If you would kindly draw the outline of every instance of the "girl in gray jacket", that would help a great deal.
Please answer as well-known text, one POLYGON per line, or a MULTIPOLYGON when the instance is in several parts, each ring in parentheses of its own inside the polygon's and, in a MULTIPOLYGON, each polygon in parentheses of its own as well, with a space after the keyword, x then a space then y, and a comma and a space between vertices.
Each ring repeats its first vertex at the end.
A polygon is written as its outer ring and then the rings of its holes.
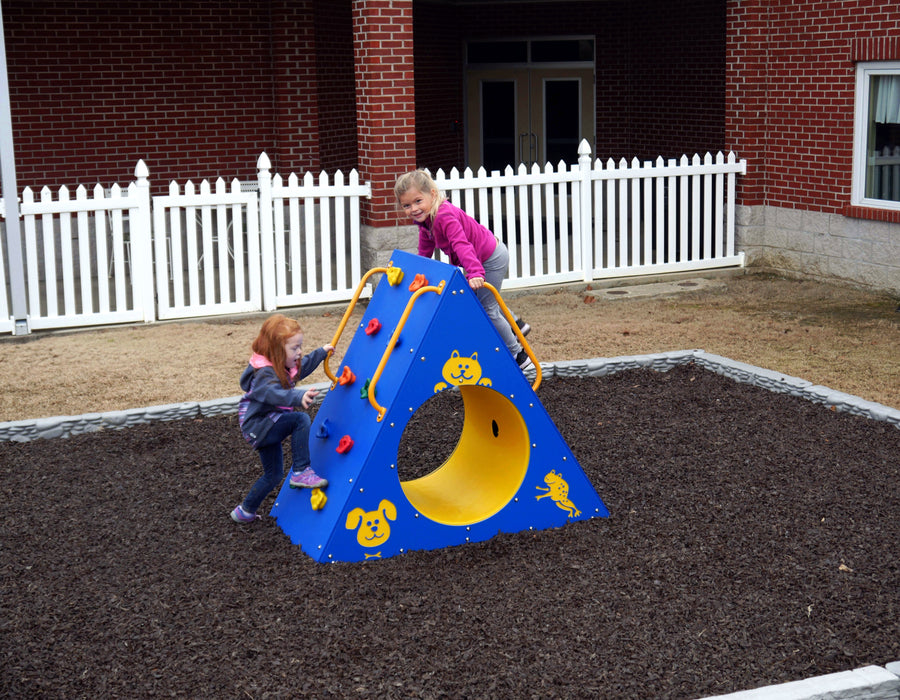
POLYGON ((309 445, 309 429, 312 421, 305 410, 309 408, 318 392, 314 390, 301 391, 295 388, 296 383, 314 371, 335 348, 331 345, 325 345, 304 356, 302 352, 303 334, 298 322, 281 314, 276 314, 265 320, 252 347, 253 353, 240 379, 240 385, 244 393, 239 403, 238 418, 243 436, 258 451, 264 473, 253 485, 243 502, 233 509, 230 516, 237 522, 251 522, 258 519, 257 510, 266 496, 280 484, 284 474, 283 440, 290 436, 292 460, 290 483, 291 488, 324 488, 328 482, 316 474, 310 466, 309 445))

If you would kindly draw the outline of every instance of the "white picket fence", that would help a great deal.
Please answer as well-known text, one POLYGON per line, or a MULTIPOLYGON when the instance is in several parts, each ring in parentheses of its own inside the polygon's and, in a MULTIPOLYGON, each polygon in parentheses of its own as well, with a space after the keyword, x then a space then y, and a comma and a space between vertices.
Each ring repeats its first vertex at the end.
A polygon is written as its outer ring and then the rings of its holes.
POLYGON ((735 205, 736 175, 746 173, 746 160, 738 161, 733 153, 671 160, 591 162, 589 145, 582 141, 578 165, 534 166, 529 171, 523 164, 515 171, 509 166, 504 172, 436 171, 435 182, 454 203, 492 230, 510 249, 510 270, 504 288, 531 287, 537 285, 738 266, 744 265, 744 254, 735 250, 735 205))
MULTIPOLYGON (((258 180, 249 182, 202 181, 199 185, 170 183, 168 195, 150 197, 149 173, 142 160, 135 169, 135 181, 124 191, 117 185, 107 190, 98 185, 91 194, 81 185, 72 200, 66 187, 60 188, 56 199, 46 186, 36 202, 31 188, 24 188, 20 209, 24 238, 24 259, 29 330, 196 317, 268 310, 286 306, 350 300, 361 276, 359 200, 370 195, 370 185, 361 182, 355 169, 346 177, 337 171, 332 182, 324 172, 315 183, 310 173, 301 181, 293 174, 284 185, 280 175, 271 176, 269 158, 264 153, 258 158, 258 180)), ((0 281, 6 293, 0 295, 0 332, 13 332, 14 322, 10 315, 12 295, 24 290, 11 290, 4 277, 7 255, 4 247, 0 281)))
MULTIPOLYGON (((13 332, 16 325, 10 313, 14 293, 27 297, 28 330, 185 318, 247 312, 351 299, 362 275, 360 249, 360 198, 371 196, 370 185, 360 182, 357 172, 305 177, 272 175, 266 153, 259 157, 257 181, 171 184, 167 195, 150 197, 149 172, 141 160, 128 188, 77 187, 74 200, 65 186, 56 195, 44 187, 37 202, 30 187, 23 191, 21 210, 24 239, 25 290, 10 289, 6 246, 0 248, 0 332, 13 332)), ((508 288, 743 265, 743 254, 734 249, 735 178, 747 169, 734 155, 649 162, 592 162, 587 142, 581 143, 578 165, 507 168, 504 172, 438 171, 434 179, 451 199, 505 240, 511 253, 508 288)))

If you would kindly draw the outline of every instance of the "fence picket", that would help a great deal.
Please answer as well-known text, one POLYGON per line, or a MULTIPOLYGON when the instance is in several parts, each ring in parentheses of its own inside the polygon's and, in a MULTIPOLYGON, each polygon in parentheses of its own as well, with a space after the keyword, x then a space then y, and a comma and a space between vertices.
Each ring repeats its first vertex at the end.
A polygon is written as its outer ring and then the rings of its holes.
MULTIPOLYGON (((550 274, 558 273, 557 264, 557 246, 556 242, 558 233, 557 226, 557 220, 554 184, 551 182, 546 182, 543 187, 543 195, 545 206, 547 224, 545 228, 547 257, 547 272, 550 274)), ((553 166, 548 162, 544 168, 545 175, 552 175, 554 171, 553 166)))
MULTIPOLYGON (((333 289, 332 267, 329 261, 338 260, 338 265, 342 265, 344 261, 333 257, 332 250, 332 232, 330 224, 330 199, 323 197, 308 200, 313 202, 319 214, 320 224, 319 229, 322 233, 318 240, 321 246, 319 259, 320 265, 312 265, 308 271, 313 272, 318 268, 322 273, 322 289, 333 289)), ((316 236, 310 234, 316 230, 314 212, 307 214, 309 224, 307 226, 307 246, 313 250, 313 260, 316 260, 315 253, 316 236)), ((321 172, 319 179, 320 188, 325 191, 329 184, 329 178, 325 172, 321 172)))
MULTIPOLYGON (((724 189, 724 174, 720 171, 714 175, 714 190, 715 194, 714 199, 714 238, 715 242, 712 257, 723 257, 725 253, 724 242, 724 204, 726 195, 724 189)), ((721 166, 724 161, 724 157, 720 150, 716 155, 715 162, 717 166, 721 166)))
MULTIPOLYGON (((544 231, 541 201, 541 189, 539 184, 531 184, 529 195, 531 200, 532 210, 531 220, 533 225, 533 245, 530 249, 533 276, 544 276, 544 267, 543 263, 544 253, 543 235, 544 231)), ((537 163, 533 163, 531 170, 531 175, 540 175, 541 171, 537 163)))
MULTIPOLYGON (((558 230, 560 245, 556 272, 562 273, 570 270, 571 244, 569 238, 569 204, 571 200, 569 194, 569 183, 561 181, 558 186, 558 230)), ((568 167, 562 159, 557 166, 557 172, 565 172, 568 167)))
MULTIPOLYGON (((323 287, 325 285, 326 269, 330 272, 330 265, 325 265, 325 259, 322 259, 321 270, 318 270, 314 236, 310 235, 315 228, 315 202, 310 196, 303 199, 304 213, 304 232, 306 255, 306 263, 307 291, 313 291, 318 288, 317 273, 321 271, 323 287)), ((308 171, 304 179, 304 184, 307 188, 311 188, 313 184, 313 176, 308 171)))
MULTIPOLYGON (((495 184, 489 188, 490 195, 492 218, 492 230, 499 240, 505 240, 505 234, 506 228, 503 221, 503 188, 495 184)), ((493 171, 492 176, 495 180, 499 180, 499 171, 493 171)))
POLYGON ((505 242, 508 248, 510 261, 509 270, 509 275, 511 279, 516 279, 521 276, 518 251, 517 236, 519 228, 516 222, 516 191, 512 183, 514 172, 512 166, 508 165, 505 170, 505 177, 509 184, 504 190, 504 194, 506 209, 506 224, 507 228, 505 242))
MULTIPOLYGON (((93 313, 93 276, 91 272, 91 251, 92 247, 88 227, 88 212, 80 209, 75 213, 76 237, 78 244, 78 287, 80 291, 80 305, 83 313, 93 313)), ((87 199, 87 190, 82 184, 76 188, 76 201, 82 206, 87 199)), ((77 300, 77 296, 73 294, 73 306, 77 300)))
MULTIPOLYGON (((679 228, 680 236, 680 251, 679 262, 685 261, 689 259, 690 221, 688 215, 689 181, 690 177, 685 170, 685 174, 678 178, 680 214, 679 228)), ((687 155, 683 155, 681 159, 681 164, 686 167, 688 163, 687 155)))
MULTIPOLYGON (((656 257, 654 263, 658 264, 669 261, 666 253, 667 233, 665 225, 665 190, 666 180, 662 177, 653 177, 655 204, 655 223, 654 240, 657 241, 657 248, 656 257)), ((655 167, 660 168, 664 162, 661 156, 656 159, 655 167)))
MULTIPOLYGON (((93 219, 95 233, 98 303, 98 310, 103 313, 107 313, 111 310, 109 292, 108 265, 109 255, 107 244, 106 213, 101 210, 95 210, 92 218, 85 212, 84 228, 89 229, 89 218, 93 219), (104 278, 103 271, 108 271, 104 278)), ((93 200, 98 201, 105 199, 105 191, 99 183, 93 189, 93 200)))
MULTIPOLYGON (((489 189, 485 187, 478 190, 478 210, 481 223, 488 228, 492 230, 492 223, 490 215, 491 211, 488 202, 489 189)), ((480 166, 477 177, 481 178, 485 178, 487 174, 484 168, 480 166)))
MULTIPOLYGON (((335 252, 335 259, 341 261, 347 259, 347 242, 345 233, 346 229, 345 215, 346 197, 339 194, 334 199, 334 208, 335 252)), ((346 265, 337 265, 336 284, 338 288, 348 288, 348 283, 346 265)), ((344 185, 343 173, 338 169, 334 176, 334 185, 340 191, 344 185)))
MULTIPOLYGON (((630 241, 631 253, 628 262, 628 267, 640 266, 642 262, 642 252, 640 192, 640 173, 637 178, 630 179, 627 186, 623 180, 623 188, 630 187, 628 198, 630 210, 627 214, 627 227, 630 234, 630 241)), ((638 159, 634 158, 629 167, 634 171, 639 171, 640 165, 638 159)))
MULTIPOLYGON (((700 218, 701 204, 700 190, 701 178, 698 172, 691 176, 691 212, 690 225, 691 247, 692 255, 690 260, 696 260, 700 258, 701 254, 700 250, 701 244, 701 230, 702 222, 700 218)), ((695 154, 692 160, 692 164, 698 165, 700 161, 699 156, 695 154)))
MULTIPOLYGON (((212 213, 209 207, 200 207, 200 241, 198 247, 197 208, 189 204, 185 209, 185 224, 184 237, 187 274, 188 300, 195 300, 199 298, 200 282, 200 270, 203 260, 209 261, 212 257, 212 213)), ((172 242, 173 250, 177 247, 177 255, 173 252, 172 269, 182 270, 181 264, 176 265, 175 260, 180 258, 182 249, 180 233, 181 220, 179 208, 174 208, 169 211, 172 218, 172 242)), ((184 289, 180 283, 180 276, 176 277, 174 273, 169 277, 173 284, 175 305, 183 305, 181 298, 184 289)), ((184 194, 188 202, 192 201, 196 193, 195 184, 190 180, 185 183, 184 194)), ((200 184, 201 199, 208 199, 211 193, 209 180, 202 180, 200 184)), ((211 294, 211 277, 204 274, 205 294, 208 299, 211 294)), ((177 185, 175 189, 177 195, 177 185)))
MULTIPOLYGON (((288 202, 288 216, 289 228, 285 229, 283 200, 280 195, 274 194, 282 191, 283 184, 282 177, 276 174, 273 178, 272 185, 273 194, 272 223, 274 236, 273 241, 275 261, 275 290, 278 295, 288 295, 287 273, 291 271, 291 279, 290 290, 299 289, 301 284, 300 276, 302 268, 298 260, 301 250, 300 242, 299 201, 292 199, 288 202), (280 204, 275 207, 275 201, 280 204)), ((288 188, 293 188, 299 186, 296 173, 291 173, 288 179, 288 188)))
MULTIPOLYGON (((246 216, 246 225, 242 210, 242 206, 238 203, 234 203, 232 211, 232 219, 233 223, 232 234, 230 238, 231 256, 234 262, 232 267, 234 274, 234 286, 236 298, 247 298, 247 290, 246 269, 244 251, 244 239, 253 235, 249 229, 249 223, 255 220, 258 227, 258 217, 256 209, 248 210, 246 216)), ((241 183, 235 178, 231 184, 233 194, 237 195, 241 194, 241 183)), ((255 204, 255 200, 248 200, 248 205, 255 204)), ((228 260, 220 260, 220 267, 228 260)))
MULTIPOLYGON (((218 269, 214 270, 212 265, 204 266, 203 272, 208 291, 204 301, 216 300, 212 293, 215 288, 215 277, 218 276, 219 302, 225 302, 231 298, 231 266, 229 262, 229 231, 234 231, 235 227, 240 225, 242 214, 242 204, 231 204, 221 203, 216 206, 216 231, 210 231, 210 242, 213 249, 213 254, 203 260, 211 262, 216 258, 218 259, 218 269), (229 223, 229 211, 232 217, 229 223)), ((216 183, 216 196, 228 193, 228 187, 223 178, 217 178, 216 183)), ((231 191, 240 195, 240 186, 238 181, 233 180, 231 184, 231 191)))

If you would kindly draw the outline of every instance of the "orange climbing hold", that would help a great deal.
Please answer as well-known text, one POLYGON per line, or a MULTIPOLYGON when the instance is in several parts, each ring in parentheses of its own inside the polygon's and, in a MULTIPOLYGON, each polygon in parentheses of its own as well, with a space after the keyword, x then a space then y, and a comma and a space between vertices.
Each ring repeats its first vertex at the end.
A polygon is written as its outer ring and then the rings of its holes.
POLYGON ((340 377, 338 379, 338 383, 341 385, 348 385, 353 383, 356 379, 355 374, 351 371, 349 366, 345 365, 342 372, 340 377))
POLYGON ((415 275, 413 282, 409 286, 409 291, 413 292, 427 285, 428 285, 428 281, 424 274, 419 273, 415 275))

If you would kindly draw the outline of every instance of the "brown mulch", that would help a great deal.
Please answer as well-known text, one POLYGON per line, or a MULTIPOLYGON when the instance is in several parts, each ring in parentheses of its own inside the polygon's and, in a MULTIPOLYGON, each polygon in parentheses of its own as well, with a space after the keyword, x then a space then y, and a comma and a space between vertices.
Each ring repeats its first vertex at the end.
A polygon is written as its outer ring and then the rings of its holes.
MULTIPOLYGON (((549 379, 537 393, 610 511, 611 518, 577 522, 561 529, 499 535, 487 542, 355 564, 318 564, 292 545, 271 518, 245 527, 234 524, 227 514, 259 473, 258 461, 240 437, 233 417, 174 422, 23 444, 0 443, 2 558, 0 565, 0 693, 4 697, 473 697, 698 698, 900 659, 900 429, 684 366, 665 373, 635 370, 597 379, 549 379)), ((454 444, 460 428, 445 416, 456 398, 448 393, 428 402, 417 412, 401 446, 402 460, 428 459, 430 446, 454 444)))

